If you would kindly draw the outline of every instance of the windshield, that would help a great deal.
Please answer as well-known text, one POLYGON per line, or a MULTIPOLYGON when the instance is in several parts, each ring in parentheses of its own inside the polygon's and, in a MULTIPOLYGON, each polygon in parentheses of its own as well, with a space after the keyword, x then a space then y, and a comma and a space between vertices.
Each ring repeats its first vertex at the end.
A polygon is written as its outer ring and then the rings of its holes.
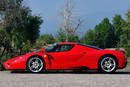
POLYGON ((55 50, 56 46, 57 48, 57 43, 56 43, 52 44, 52 45, 47 47, 45 50, 47 51, 45 52, 53 52, 51 51, 55 50))

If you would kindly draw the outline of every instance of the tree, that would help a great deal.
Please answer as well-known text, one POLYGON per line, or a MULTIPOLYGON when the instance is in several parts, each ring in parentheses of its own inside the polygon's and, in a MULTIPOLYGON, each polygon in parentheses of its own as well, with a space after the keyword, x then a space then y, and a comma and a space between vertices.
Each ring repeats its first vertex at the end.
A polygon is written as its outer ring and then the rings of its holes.
POLYGON ((37 39, 35 44, 34 47, 34 48, 38 48, 38 49, 42 47, 49 45, 47 44, 52 44, 56 42, 55 37, 54 39, 53 35, 49 34, 45 34, 43 35, 42 35, 37 39))
POLYGON ((120 40, 117 45, 118 48, 122 48, 121 47, 125 49, 126 51, 127 56, 130 56, 130 48, 129 50, 130 46, 130 10, 129 10, 126 15, 127 18, 125 26, 123 28, 122 34, 120 36, 120 40))
POLYGON ((2 0, 0 7, 1 8, 0 12, 1 18, 1 22, 4 27, 3 26, 3 30, 6 34, 6 39, 10 44, 9 43, 11 49, 12 48, 21 48, 20 45, 21 47, 23 42, 24 43, 28 42, 28 40, 33 44, 39 36, 39 31, 40 25, 41 25, 43 21, 42 21, 41 17, 32 15, 30 9, 24 5, 23 4, 23 0, 2 0))
POLYGON ((66 39, 66 34, 65 34, 65 31, 63 29, 60 29, 57 31, 56 38, 57 38, 57 42, 59 42, 59 41, 64 42, 64 41, 70 41, 70 42, 78 42, 79 38, 77 34, 70 33, 67 35, 67 39, 66 39), (68 40, 67 40, 68 39, 68 40))
POLYGON ((30 48, 31 44, 34 44, 36 40, 39 36, 39 30, 40 26, 42 23, 43 22, 40 16, 36 16, 31 14, 31 9, 23 4, 23 0, 1 0, 0 5, 0 46, 4 48, 4 51, 6 48, 7 53, 11 54, 14 53, 15 50, 17 50, 21 53, 22 51, 26 51, 30 48))
POLYGON ((40 30, 39 32, 40 27, 41 23, 42 25, 42 21, 41 17, 37 16, 30 15, 30 11, 29 14, 25 15, 23 19, 23 23, 19 26, 17 28, 13 35, 14 36, 13 40, 15 37, 15 42, 16 40, 21 43, 22 42, 27 42, 28 40, 32 43, 30 44, 34 44, 36 40, 39 36, 39 35, 40 30))
POLYGON ((12 36, 14 31, 18 25, 20 25, 21 16, 20 13, 21 10, 20 10, 22 6, 22 1, 24 0, 1 0, 0 5, 0 22, 2 27, 0 32, 1 34, 1 37, 4 37, 2 38, 0 38, 1 40, 0 39, 1 43, 0 41, 1 46, 3 46, 8 52, 12 52, 14 50, 11 50, 12 46, 12 36), (2 35, 3 34, 4 32, 4 35, 2 35))
POLYGON ((45 34, 41 36, 36 40, 38 41, 42 41, 47 44, 53 44, 55 41, 55 37, 54 39, 53 35, 49 34, 45 34))
POLYGON ((113 25, 115 29, 116 43, 120 42, 120 38, 123 33, 123 29, 126 25, 126 21, 119 15, 115 15, 112 20, 112 25, 113 25))
MULTIPOLYGON (((23 28, 21 28, 25 30, 22 30, 22 32, 24 36, 24 38, 25 38, 31 42, 31 43, 35 43, 36 40, 39 36, 40 29, 39 31, 40 27, 40 25, 41 25, 43 21, 40 16, 28 15, 27 15, 24 20, 23 24, 23 28)), ((21 27, 22 27, 22 26, 21 25, 21 27)), ((19 30, 19 29, 18 28, 18 30, 19 30)))
POLYGON ((65 5, 62 12, 61 13, 62 20, 61 24, 62 22, 60 29, 58 31, 57 35, 56 35, 58 39, 58 41, 78 41, 78 29, 79 31, 81 24, 82 26, 83 21, 80 19, 76 19, 76 17, 74 17, 73 10, 74 9, 73 0, 66 0, 65 5))
POLYGON ((99 47, 104 48, 108 48, 115 47, 116 43, 115 45, 115 39, 114 28, 111 23, 110 23, 108 18, 104 18, 104 20, 100 23, 98 24, 100 25, 96 25, 95 30, 95 37, 96 35, 95 40, 95 44, 99 47))
POLYGON ((87 30, 83 37, 82 36, 81 43, 92 45, 96 45, 95 42, 95 34, 94 30, 90 29, 88 30, 87 30))
POLYGON ((129 10, 126 15, 127 18, 126 23, 127 21, 126 27, 125 27, 123 32, 125 33, 123 34, 126 34, 127 39, 130 40, 130 10, 129 10))

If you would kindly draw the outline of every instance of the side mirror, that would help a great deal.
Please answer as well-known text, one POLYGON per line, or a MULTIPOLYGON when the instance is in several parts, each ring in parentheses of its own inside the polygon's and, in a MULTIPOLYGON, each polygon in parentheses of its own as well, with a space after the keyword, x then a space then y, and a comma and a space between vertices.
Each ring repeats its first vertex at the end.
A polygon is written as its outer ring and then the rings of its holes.
POLYGON ((45 49, 43 48, 41 48, 41 52, 44 53, 45 53, 45 49))

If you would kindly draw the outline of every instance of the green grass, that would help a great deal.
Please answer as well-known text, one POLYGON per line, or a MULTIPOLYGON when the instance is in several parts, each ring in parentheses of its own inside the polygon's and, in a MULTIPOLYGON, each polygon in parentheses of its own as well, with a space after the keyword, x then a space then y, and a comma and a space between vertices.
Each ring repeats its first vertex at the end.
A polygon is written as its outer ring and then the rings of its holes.
POLYGON ((127 68, 128 66, 130 69, 130 59, 127 64, 127 68))
POLYGON ((130 69, 130 58, 129 56, 127 60, 128 64, 127 62, 127 67, 129 67, 130 69))

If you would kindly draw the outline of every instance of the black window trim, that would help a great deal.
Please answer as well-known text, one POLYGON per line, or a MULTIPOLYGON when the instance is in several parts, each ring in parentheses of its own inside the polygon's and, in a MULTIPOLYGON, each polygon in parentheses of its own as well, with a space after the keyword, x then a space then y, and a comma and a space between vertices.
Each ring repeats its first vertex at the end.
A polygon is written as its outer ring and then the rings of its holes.
POLYGON ((72 48, 68 50, 64 51, 54 51, 48 53, 56 53, 63 52, 67 52, 71 50, 75 47, 75 44, 57 44, 57 46, 68 45, 72 45, 72 48))
POLYGON ((89 45, 87 45, 79 43, 78 45, 84 46, 95 49, 99 50, 103 50, 102 49, 95 46, 89 45))

